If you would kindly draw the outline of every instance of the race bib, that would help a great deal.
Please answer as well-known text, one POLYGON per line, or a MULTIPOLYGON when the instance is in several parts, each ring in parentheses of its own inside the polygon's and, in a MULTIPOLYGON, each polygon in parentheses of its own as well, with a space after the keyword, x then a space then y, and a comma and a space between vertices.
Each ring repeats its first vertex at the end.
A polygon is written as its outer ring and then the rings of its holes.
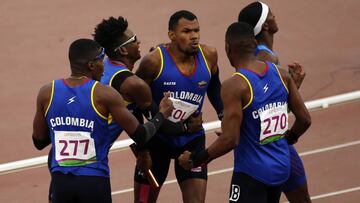
POLYGON ((76 131, 55 131, 55 158, 60 166, 79 166, 88 164, 92 163, 96 161, 96 153, 94 139, 90 137, 90 132, 76 131))
POLYGON ((192 114, 197 110, 198 106, 178 99, 172 98, 171 97, 169 98, 173 103, 174 109, 171 116, 167 119, 173 122, 177 122, 180 121, 185 120, 192 114))
POLYGON ((261 122, 260 143, 261 144, 267 144, 273 142, 282 138, 284 133, 287 131, 288 127, 288 121, 287 104, 283 104, 285 105, 273 107, 267 110, 260 112, 259 113, 260 118, 261 122))

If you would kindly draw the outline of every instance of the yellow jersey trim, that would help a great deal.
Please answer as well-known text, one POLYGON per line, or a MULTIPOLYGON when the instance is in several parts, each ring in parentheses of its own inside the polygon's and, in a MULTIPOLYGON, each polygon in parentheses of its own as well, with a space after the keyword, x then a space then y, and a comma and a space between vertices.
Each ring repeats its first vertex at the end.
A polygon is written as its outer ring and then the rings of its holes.
POLYGON ((158 74, 154 80, 154 81, 158 79, 160 76, 163 70, 163 66, 164 62, 163 55, 160 47, 157 47, 157 48, 159 51, 160 56, 161 60, 160 70, 158 74))
POLYGON ((200 45, 199 44, 199 49, 204 60, 208 71, 211 78, 211 71, 208 65, 207 60, 200 45))
POLYGON ((100 117, 106 120, 108 120, 108 118, 100 113, 95 106, 94 101, 94 96, 93 98, 95 86, 99 83, 98 82, 97 80, 93 85, 91 91, 91 103, 94 110, 100 117))
POLYGON ((45 112, 45 116, 46 116, 50 107, 52 103, 54 92, 54 85, 55 81, 53 80, 51 84, 52 84, 51 91, 51 95, 50 100, 45 112))
POLYGON ((237 72, 232 75, 238 75, 242 77, 248 84, 250 89, 250 93, 251 97, 249 102, 242 108, 244 110, 245 109, 252 103, 253 99, 253 90, 251 85, 248 79, 247 78, 247 77, 240 73, 237 72))
POLYGON ((277 71, 281 81, 287 92, 289 93, 289 91, 287 87, 284 82, 279 70, 276 64, 273 64, 275 67, 277 71))
POLYGON ((112 82, 115 76, 120 73, 125 71, 129 71, 130 72, 128 69, 125 69, 121 70, 115 73, 111 78, 109 82, 109 85, 112 86, 112 82))

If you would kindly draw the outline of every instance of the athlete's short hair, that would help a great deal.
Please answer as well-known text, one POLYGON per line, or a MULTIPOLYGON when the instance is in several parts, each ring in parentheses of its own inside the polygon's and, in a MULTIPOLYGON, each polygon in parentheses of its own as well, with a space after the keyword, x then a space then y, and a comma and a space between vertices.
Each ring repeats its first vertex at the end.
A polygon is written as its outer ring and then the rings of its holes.
POLYGON ((187 20, 192 21, 198 18, 192 12, 185 10, 181 10, 176 12, 170 17, 168 25, 168 30, 174 31, 178 23, 181 18, 185 18, 187 20))
POLYGON ((247 23, 245 22, 233 22, 228 28, 226 32, 226 41, 230 43, 230 42, 239 40, 244 39, 250 38, 254 38, 254 34, 253 27, 247 23))
POLYGON ((225 39, 228 44, 235 49, 240 53, 247 52, 253 52, 254 54, 255 45, 256 47, 255 40, 254 31, 252 26, 245 22, 233 22, 228 28, 226 32, 225 39))
POLYGON ((103 19, 101 23, 96 26, 95 29, 93 36, 95 41, 99 43, 101 46, 105 48, 105 54, 111 58, 115 56, 115 51, 113 50, 121 44, 120 38, 121 39, 128 27, 128 23, 126 19, 124 17, 120 16, 118 18, 112 17, 107 18, 109 19, 103 19))
POLYGON ((72 42, 69 48, 69 52, 68 56, 69 58, 70 64, 83 64, 89 61, 94 59, 99 53, 100 48, 102 47, 98 43, 91 39, 87 39, 84 38, 76 40, 72 42))

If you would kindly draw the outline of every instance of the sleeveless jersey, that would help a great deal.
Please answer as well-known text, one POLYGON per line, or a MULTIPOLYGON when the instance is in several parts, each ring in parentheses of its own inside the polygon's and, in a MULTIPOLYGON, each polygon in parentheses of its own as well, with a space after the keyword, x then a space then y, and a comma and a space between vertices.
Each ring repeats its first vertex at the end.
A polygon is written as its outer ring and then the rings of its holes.
POLYGON ((98 82, 91 80, 86 81, 85 83, 75 87, 71 87, 66 84, 64 80, 56 80, 52 82, 52 88, 51 99, 46 114, 46 120, 49 128, 53 151, 50 172, 60 171, 65 174, 69 173, 80 176, 98 176, 109 177, 108 152, 112 141, 108 135, 108 127, 107 118, 100 114, 93 105, 93 92, 95 87, 98 82))
POLYGON ((239 145, 234 150, 234 171, 245 173, 267 185, 278 185, 283 183, 288 179, 290 170, 289 149, 286 140, 282 137, 288 128, 288 115, 287 111, 288 91, 281 77, 278 69, 274 64, 266 62, 267 68, 265 72, 261 75, 255 73, 249 70, 243 68, 234 74, 244 78, 247 82, 250 88, 251 94, 251 100, 243 107, 243 120, 240 132, 241 133, 239 145))
MULTIPOLYGON (((112 82, 116 75, 122 72, 126 71, 130 72, 124 64, 115 64, 111 62, 109 58, 105 58, 107 59, 104 59, 104 72, 100 82, 103 84, 107 85, 112 86, 112 82)), ((111 137, 113 137, 115 141, 119 135, 120 135, 123 130, 112 118, 110 114, 109 121, 109 128, 111 137)), ((125 104, 131 113, 136 107, 137 107, 135 103, 133 103, 125 101, 125 104)))
MULTIPOLYGON (((190 106, 196 105, 196 109, 200 112, 205 98, 205 94, 207 90, 209 81, 211 77, 211 73, 200 45, 195 55, 195 63, 193 71, 190 75, 184 75, 180 71, 166 47, 162 45, 158 48, 161 58, 161 67, 158 75, 151 85, 152 94, 154 100, 158 105, 166 92, 170 91, 170 97, 184 102, 185 106, 189 107, 190 106)), ((179 136, 168 135, 160 133, 158 135, 160 139, 169 144, 176 147, 180 147, 183 146, 195 138, 204 135, 204 131, 203 127, 200 131, 193 133, 185 133, 179 136)), ((179 107, 175 107, 172 114, 172 120, 184 120, 184 118, 188 117, 190 113, 179 107)))

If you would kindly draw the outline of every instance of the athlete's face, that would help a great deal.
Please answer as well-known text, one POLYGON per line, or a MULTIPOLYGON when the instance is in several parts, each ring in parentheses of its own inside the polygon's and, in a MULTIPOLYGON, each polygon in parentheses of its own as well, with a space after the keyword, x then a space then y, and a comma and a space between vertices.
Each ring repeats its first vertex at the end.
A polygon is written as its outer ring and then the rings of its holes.
POLYGON ((270 9, 269 12, 268 16, 266 20, 266 22, 268 25, 268 31, 273 34, 277 32, 279 28, 278 27, 275 17, 275 16, 270 9))
POLYGON ((101 47, 98 52, 96 56, 91 60, 88 63, 90 70, 91 68, 92 74, 92 79, 99 81, 100 81, 101 78, 103 74, 104 70, 104 65, 103 60, 105 55, 104 50, 105 49, 101 47))
POLYGON ((195 19, 191 21, 184 18, 181 18, 173 31, 169 31, 169 36, 172 42, 176 44, 178 49, 183 52, 187 54, 195 54, 198 49, 199 42, 200 36, 200 28, 197 19, 195 19))
POLYGON ((120 51, 121 54, 127 57, 133 61, 136 61, 140 59, 141 58, 140 49, 140 40, 139 40, 137 35, 132 32, 131 30, 127 29, 124 33, 123 37, 121 38, 119 47, 117 51, 120 51))

